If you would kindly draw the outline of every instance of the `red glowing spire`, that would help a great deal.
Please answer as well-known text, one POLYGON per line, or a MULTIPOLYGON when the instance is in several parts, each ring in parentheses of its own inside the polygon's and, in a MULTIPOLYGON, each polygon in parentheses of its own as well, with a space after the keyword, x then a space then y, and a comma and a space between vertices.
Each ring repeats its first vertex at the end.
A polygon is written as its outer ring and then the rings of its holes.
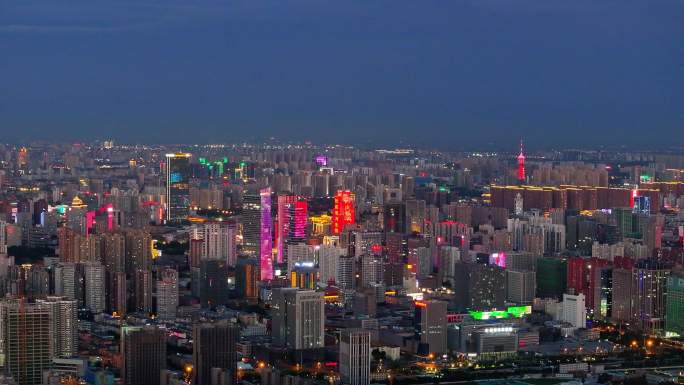
POLYGON ((517 158, 518 164, 518 180, 522 182, 524 182, 525 178, 525 169, 524 165, 525 157, 523 153, 523 143, 521 138, 520 143, 520 152, 517 158))

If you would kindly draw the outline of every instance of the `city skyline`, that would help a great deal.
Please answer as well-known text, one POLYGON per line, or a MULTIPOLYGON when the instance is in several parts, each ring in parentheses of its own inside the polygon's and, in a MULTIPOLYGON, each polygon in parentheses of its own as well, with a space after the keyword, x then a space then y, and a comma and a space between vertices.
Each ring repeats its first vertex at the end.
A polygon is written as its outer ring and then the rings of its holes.
POLYGON ((0 385, 684 385, 684 104, 684 0, 67 0, 0 0, 0 385))

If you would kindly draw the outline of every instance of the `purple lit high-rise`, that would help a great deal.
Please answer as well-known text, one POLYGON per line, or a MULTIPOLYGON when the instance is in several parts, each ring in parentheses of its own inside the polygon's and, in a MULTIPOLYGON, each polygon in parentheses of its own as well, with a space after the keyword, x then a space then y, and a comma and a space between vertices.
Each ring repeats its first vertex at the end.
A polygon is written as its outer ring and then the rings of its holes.
POLYGON ((271 207, 271 188, 267 188, 260 190, 261 206, 261 218, 260 261, 260 280, 273 280, 272 244, 272 239, 271 230, 272 226, 271 207))

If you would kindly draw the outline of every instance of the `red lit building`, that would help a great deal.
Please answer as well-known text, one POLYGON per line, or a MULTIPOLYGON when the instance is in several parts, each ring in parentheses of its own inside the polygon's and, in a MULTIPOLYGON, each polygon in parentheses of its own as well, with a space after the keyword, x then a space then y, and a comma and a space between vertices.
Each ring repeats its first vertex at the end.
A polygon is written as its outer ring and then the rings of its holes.
POLYGON ((587 308, 594 309, 594 293, 597 288, 596 286, 598 283, 594 277, 593 271, 609 266, 610 262, 607 260, 593 257, 589 258, 576 257, 572 257, 567 260, 567 288, 569 292, 574 291, 575 294, 584 294, 587 308))
POLYGON ((525 157, 523 153, 523 146, 522 141, 521 139, 520 146, 520 152, 517 158, 518 167, 518 171, 517 173, 518 179, 521 183, 525 181, 525 169, 524 165, 525 157))
POLYGON ((351 224, 355 224, 355 211, 354 202, 355 198, 354 194, 347 190, 339 190, 334 197, 334 206, 332 220, 332 231, 333 235, 338 235, 343 231, 344 227, 351 224))
POLYGON ((303 243, 306 239, 306 229, 308 218, 308 202, 304 199, 298 196, 292 195, 278 197, 278 219, 276 227, 277 262, 282 264, 285 260, 286 248, 286 243, 303 243))

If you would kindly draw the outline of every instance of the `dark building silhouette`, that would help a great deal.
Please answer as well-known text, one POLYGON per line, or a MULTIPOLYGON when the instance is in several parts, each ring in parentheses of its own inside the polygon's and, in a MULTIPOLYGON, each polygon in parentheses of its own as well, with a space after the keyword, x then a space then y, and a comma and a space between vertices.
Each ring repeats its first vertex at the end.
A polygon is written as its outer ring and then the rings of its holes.
POLYGON ((160 385, 160 372, 166 368, 166 336, 164 331, 158 328, 151 326, 139 327, 123 326, 121 336, 121 351, 124 359, 122 376, 126 385, 160 385))
POLYGON ((213 368, 216 368, 228 370, 232 379, 231 384, 237 384, 237 357, 236 346, 239 336, 239 328, 226 320, 213 323, 200 323, 193 326, 193 338, 194 342, 193 351, 193 384, 198 385, 211 384, 211 372, 213 368))
POLYGON ((225 260, 203 260, 200 265, 200 288, 199 293, 201 306, 204 308, 210 308, 226 304, 229 298, 227 293, 229 293, 227 280, 228 274, 228 267, 225 260))

